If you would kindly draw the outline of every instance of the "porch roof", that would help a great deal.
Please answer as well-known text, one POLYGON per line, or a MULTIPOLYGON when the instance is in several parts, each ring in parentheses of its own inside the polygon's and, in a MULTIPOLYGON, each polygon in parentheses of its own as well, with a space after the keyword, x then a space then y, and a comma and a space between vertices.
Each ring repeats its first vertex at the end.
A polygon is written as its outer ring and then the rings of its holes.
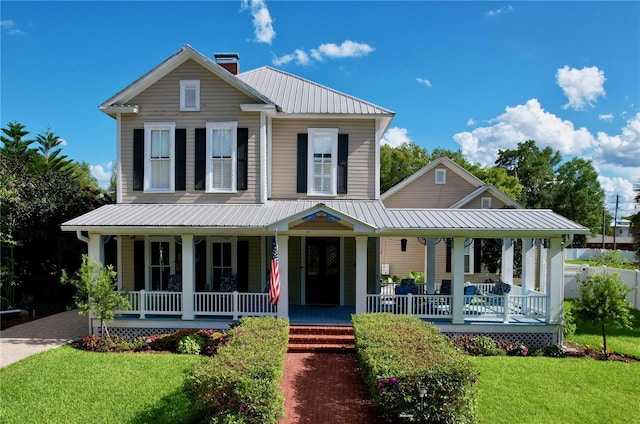
POLYGON ((240 233, 272 233, 274 225, 295 217, 323 210, 362 225, 355 232, 362 234, 393 236, 411 235, 416 236, 435 236, 502 237, 515 236, 540 238, 568 234, 589 234, 588 229, 549 210, 500 209, 387 209, 380 201, 364 200, 343 200, 325 201, 303 200, 274 200, 259 204, 121 204, 107 205, 61 224, 64 231, 88 231, 113 234, 170 233, 197 233, 203 230, 240 233))

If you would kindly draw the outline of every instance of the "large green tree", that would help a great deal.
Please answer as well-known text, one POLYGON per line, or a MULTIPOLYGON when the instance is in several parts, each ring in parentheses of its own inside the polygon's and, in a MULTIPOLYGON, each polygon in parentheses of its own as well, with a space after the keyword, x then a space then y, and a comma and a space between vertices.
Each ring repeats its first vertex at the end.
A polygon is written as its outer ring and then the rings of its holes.
POLYGON ((598 174, 592 165, 591 161, 580 158, 574 158, 560 165, 557 170, 552 192, 552 201, 551 208, 556 212, 590 229, 592 234, 596 234, 602 229, 602 212, 605 208, 606 195, 598 180, 598 174))
POLYGON ((550 208, 552 204, 552 188, 555 177, 555 170, 562 160, 560 153, 548 147, 541 150, 536 144, 534 140, 528 140, 518 144, 517 149, 511 150, 499 150, 498 157, 495 164, 505 169, 509 175, 516 177, 523 186, 522 194, 519 199, 525 208, 550 208))
POLYGON ((382 145, 380 151, 380 188, 381 192, 385 192, 398 183, 414 173, 429 163, 431 159, 427 150, 411 142, 406 142, 397 147, 393 147, 389 145, 382 145))
POLYGON ((55 158, 61 158, 59 140, 49 129, 42 137, 39 149, 32 149, 25 138, 28 133, 21 124, 14 122, 1 130, 4 134, 0 151, 0 221, 2 248, 0 252, 0 267, 2 274, 2 296, 17 304, 29 304, 36 307, 38 312, 53 312, 69 304, 73 293, 58 283, 61 269, 76 269, 79 265, 80 257, 86 248, 73 234, 61 232, 60 223, 89 211, 105 203, 107 199, 89 172, 89 166, 70 161, 64 166, 55 165, 55 158), (49 159, 45 156, 49 151, 49 159), (46 162, 53 166, 45 166, 46 162))

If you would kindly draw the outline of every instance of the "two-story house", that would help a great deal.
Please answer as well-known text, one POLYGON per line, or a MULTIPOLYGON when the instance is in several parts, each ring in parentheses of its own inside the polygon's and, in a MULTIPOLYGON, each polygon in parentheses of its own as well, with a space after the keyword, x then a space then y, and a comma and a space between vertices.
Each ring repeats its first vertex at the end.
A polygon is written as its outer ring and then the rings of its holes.
MULTIPOLYGON (((380 241, 382 237, 448 237, 452 248, 452 293, 437 300, 445 307, 430 308, 435 295, 427 295, 418 301, 422 308, 402 309, 426 319, 435 318, 462 330, 472 317, 465 312, 464 285, 464 243, 475 236, 502 238, 519 236, 549 239, 547 275, 554 281, 552 291, 536 298, 540 303, 534 323, 547 334, 555 334, 561 318, 562 286, 562 236, 588 231, 583 227, 549 211, 458 209, 390 209, 381 202, 379 184, 379 143, 395 114, 387 109, 269 66, 241 73, 237 54, 222 54, 209 58, 187 45, 99 106, 101 111, 115 119, 118 171, 116 204, 105 206, 62 224, 87 242, 89 256, 103 261, 105 241, 115 239, 119 289, 127 294, 132 307, 119 313, 111 332, 129 334, 187 327, 224 327, 242 315, 274 315, 288 318, 294 323, 349 321, 350 314, 389 310, 394 301, 380 292, 380 241), (279 247, 280 300, 275 306, 268 302, 268 286, 274 238, 279 247)), ((497 325, 507 326, 516 310, 497 306, 497 325)))

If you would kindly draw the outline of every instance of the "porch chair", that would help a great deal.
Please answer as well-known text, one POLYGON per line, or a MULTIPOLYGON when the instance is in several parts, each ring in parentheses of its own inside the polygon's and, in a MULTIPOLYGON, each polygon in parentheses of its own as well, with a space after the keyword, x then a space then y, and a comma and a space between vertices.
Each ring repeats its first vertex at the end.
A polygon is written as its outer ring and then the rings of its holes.
POLYGON ((492 305, 499 306, 503 306, 503 302, 504 300, 503 296, 511 291, 511 285, 507 283, 500 281, 496 281, 494 285, 490 290, 487 296, 488 302, 492 305))
POLYGON ((451 295, 451 287, 452 281, 443 279, 441 283, 440 289, 439 292, 440 295, 451 295))

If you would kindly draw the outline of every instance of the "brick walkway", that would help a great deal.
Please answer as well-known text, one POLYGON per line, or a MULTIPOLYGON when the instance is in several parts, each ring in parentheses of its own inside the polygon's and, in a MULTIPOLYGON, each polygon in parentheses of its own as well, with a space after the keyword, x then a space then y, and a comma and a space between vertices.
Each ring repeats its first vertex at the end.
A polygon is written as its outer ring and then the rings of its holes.
POLYGON ((3 367, 29 356, 64 344, 72 340, 89 334, 88 320, 87 316, 78 316, 78 310, 69 311, 49 316, 5 329, 0 332, 0 367, 3 367))
POLYGON ((359 374, 359 369, 355 354, 311 353, 287 353, 285 363, 282 388, 285 400, 286 417, 281 420, 279 424, 374 424, 382 421, 377 414, 369 393, 359 374))

